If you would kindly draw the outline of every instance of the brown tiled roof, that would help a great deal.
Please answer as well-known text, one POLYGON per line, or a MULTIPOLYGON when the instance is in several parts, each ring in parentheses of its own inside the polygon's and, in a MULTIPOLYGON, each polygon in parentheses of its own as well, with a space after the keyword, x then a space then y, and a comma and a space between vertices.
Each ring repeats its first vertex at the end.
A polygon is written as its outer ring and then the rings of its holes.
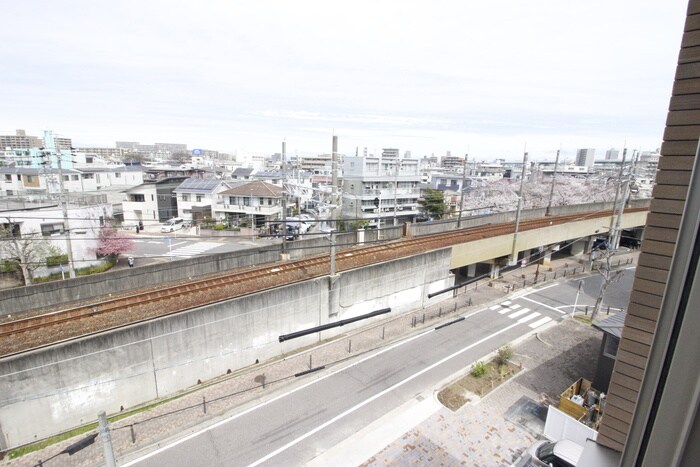
POLYGON ((221 195, 234 196, 245 196, 268 197, 274 198, 275 197, 281 197, 282 193, 282 188, 272 184, 260 181, 252 181, 249 183, 245 183, 220 193, 221 195))

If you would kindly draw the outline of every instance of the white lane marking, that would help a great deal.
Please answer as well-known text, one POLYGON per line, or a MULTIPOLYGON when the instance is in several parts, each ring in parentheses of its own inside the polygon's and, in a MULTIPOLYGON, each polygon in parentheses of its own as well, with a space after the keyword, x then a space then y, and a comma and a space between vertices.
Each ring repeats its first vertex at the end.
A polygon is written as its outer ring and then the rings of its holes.
POLYGON ((281 394, 243 411, 200 430, 178 440, 169 445, 165 446, 136 459, 122 465, 122 467, 126 467, 134 465, 164 451, 189 440, 226 423, 232 421, 258 409, 306 388, 323 380, 378 356, 384 353, 421 337, 436 330, 431 329, 394 344, 373 354, 363 358, 342 368, 335 370, 310 381, 285 393, 281 394))
POLYGON ((514 319, 531 311, 530 310, 529 308, 524 308, 507 316, 510 317, 508 318, 514 319))
POLYGON ((493 310, 494 311, 502 308, 503 307, 499 304, 497 305, 495 305, 489 308, 489 310, 493 310))
POLYGON ((537 317, 538 316, 540 316, 540 313, 536 312, 533 312, 533 313, 518 320, 518 323, 525 323, 537 317))
POLYGON ((545 316, 539 320, 529 324, 529 327, 534 329, 548 322, 552 321, 552 318, 548 317, 545 316))
POLYGON ((509 306, 512 302, 509 300, 505 301, 500 304, 504 306, 509 306))
POLYGON ((449 355, 386 389, 380 392, 331 419, 265 456, 249 465, 249 467, 254 467, 263 463, 280 453, 286 450, 350 414, 388 393, 416 378, 438 366, 476 346, 518 325, 520 323, 514 323, 458 351, 449 355))
POLYGON ((171 244, 172 247, 174 247, 188 243, 186 241, 182 241, 182 242, 171 244))
POLYGON ((527 300, 538 305, 549 309, 557 312, 561 314, 565 314, 565 311, 563 311, 557 308, 552 307, 543 303, 537 301, 526 297, 519 297, 525 300, 527 300))
POLYGON ((514 309, 520 308, 521 305, 517 303, 513 304, 510 307, 511 310, 516 310, 514 309))
POLYGON ((531 290, 520 295, 515 296, 514 299, 521 298, 525 297, 532 294, 538 293, 544 290, 546 290, 550 288, 559 286, 561 284, 559 283, 555 283, 550 285, 531 290))

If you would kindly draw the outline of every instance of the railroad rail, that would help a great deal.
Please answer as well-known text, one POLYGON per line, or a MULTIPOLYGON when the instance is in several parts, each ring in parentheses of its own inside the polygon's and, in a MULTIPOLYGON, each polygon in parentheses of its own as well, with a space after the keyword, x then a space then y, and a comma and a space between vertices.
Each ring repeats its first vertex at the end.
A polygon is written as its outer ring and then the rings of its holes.
MULTIPOLYGON (((0 323, 0 357, 141 322, 257 292, 329 275, 330 256, 325 254, 304 259, 239 270, 207 278, 191 280, 185 283, 167 284, 156 290, 146 290, 100 301, 16 320, 0 323)), ((366 246, 356 246, 343 249, 336 254, 336 271, 342 271, 428 251, 449 247, 456 244, 513 233, 513 223, 488 225, 417 237, 400 239, 389 243, 366 246)), ((519 232, 586 219, 610 216, 609 211, 525 220, 520 223, 519 232)), ((647 208, 636 208, 627 212, 643 211, 647 208)))

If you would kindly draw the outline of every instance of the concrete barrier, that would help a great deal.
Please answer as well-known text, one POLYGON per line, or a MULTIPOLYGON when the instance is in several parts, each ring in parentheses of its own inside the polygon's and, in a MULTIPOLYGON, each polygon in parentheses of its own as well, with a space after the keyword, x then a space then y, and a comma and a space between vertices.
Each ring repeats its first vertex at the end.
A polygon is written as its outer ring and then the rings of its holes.
POLYGON ((252 364, 279 356, 374 321, 381 321, 382 316, 281 343, 277 340, 280 335, 325 324, 332 321, 350 318, 383 308, 391 308, 391 316, 445 300, 446 296, 427 298, 429 293, 453 285, 454 278, 449 272, 450 248, 340 273, 333 283, 326 277, 254 294, 143 323, 0 360, 0 448, 10 448, 37 440, 94 420, 99 411, 112 413, 170 395, 191 386, 252 364), (330 300, 331 287, 339 292, 337 301, 330 300))

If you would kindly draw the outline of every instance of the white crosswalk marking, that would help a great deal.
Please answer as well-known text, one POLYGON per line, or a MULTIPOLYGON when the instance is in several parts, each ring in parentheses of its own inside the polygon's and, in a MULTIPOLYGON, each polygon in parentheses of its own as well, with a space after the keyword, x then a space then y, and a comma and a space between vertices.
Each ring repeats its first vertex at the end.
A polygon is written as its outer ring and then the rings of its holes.
POLYGON ((524 308, 522 309, 509 315, 508 317, 512 319, 514 319, 525 314, 529 312, 531 310, 528 308, 524 308))
POLYGON ((495 305, 489 308, 489 309, 493 311, 498 310, 502 308, 503 307, 499 304, 500 305, 495 305))
POLYGON ((512 302, 509 300, 502 302, 502 304, 500 305, 507 306, 511 305, 512 302))
POLYGON ((515 310, 519 308, 520 308, 521 305, 516 303, 516 304, 511 305, 510 308, 511 310, 515 310))
POLYGON ((545 316, 539 320, 529 324, 529 327, 533 328, 533 329, 551 321, 552 321, 552 318, 548 317, 545 316))
POLYGON ((182 257, 189 257, 196 256, 214 248, 220 246, 220 243, 212 242, 198 242, 193 244, 172 250, 172 252, 166 254, 165 256, 182 257))
POLYGON ((525 323, 537 317, 538 316, 540 316, 540 313, 536 312, 534 312, 518 320, 518 323, 525 323))

